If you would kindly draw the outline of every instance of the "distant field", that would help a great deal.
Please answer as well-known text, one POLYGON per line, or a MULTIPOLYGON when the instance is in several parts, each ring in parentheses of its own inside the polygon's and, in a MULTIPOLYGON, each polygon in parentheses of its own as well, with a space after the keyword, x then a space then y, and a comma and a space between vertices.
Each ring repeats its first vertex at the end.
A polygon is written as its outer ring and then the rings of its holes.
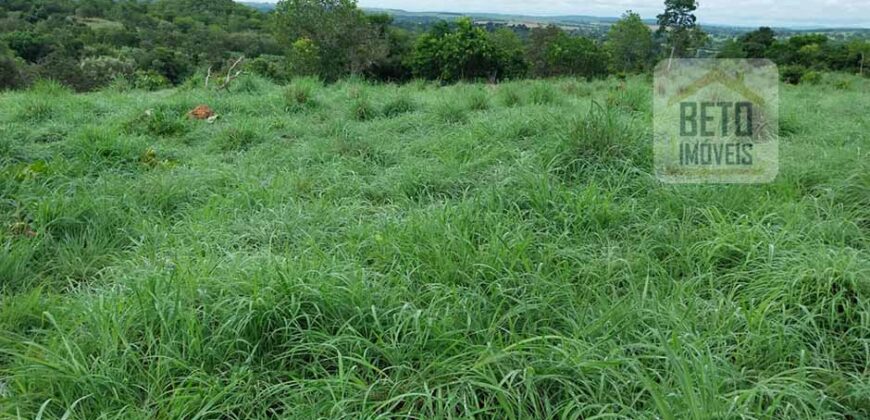
POLYGON ((869 418, 870 409, 870 80, 827 73, 818 85, 782 86, 781 172, 774 184, 747 186, 668 186, 652 176, 650 82, 644 78, 588 82, 568 79, 441 87, 434 84, 370 85, 353 79, 328 86, 306 79, 284 88, 256 78, 239 79, 228 94, 192 86, 153 93, 113 90, 77 96, 52 83, 0 98, 0 417, 43 418, 336 418, 386 417, 573 418, 869 418), (187 111, 206 103, 219 114, 212 123, 187 119, 187 111))

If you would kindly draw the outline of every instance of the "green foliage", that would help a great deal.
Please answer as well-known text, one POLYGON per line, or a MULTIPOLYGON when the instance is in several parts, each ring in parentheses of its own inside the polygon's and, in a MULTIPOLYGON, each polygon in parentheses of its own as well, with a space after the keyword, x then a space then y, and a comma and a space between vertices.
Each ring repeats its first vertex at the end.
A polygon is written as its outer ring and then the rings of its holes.
POLYGON ((435 78, 451 82, 462 80, 491 79, 499 77, 499 57, 494 42, 483 29, 474 26, 471 20, 467 18, 462 18, 457 21, 455 30, 449 31, 440 26, 436 26, 428 33, 420 37, 416 45, 412 62, 415 75, 422 77, 435 78))
POLYGON ((644 71, 650 66, 653 53, 653 45, 652 32, 637 13, 628 11, 609 29, 606 45, 611 57, 613 69, 619 72, 631 73, 644 71))
POLYGON ((276 7, 276 28, 279 38, 291 47, 291 67, 301 65, 301 69, 290 69, 295 72, 308 70, 316 61, 318 74, 328 81, 350 74, 361 74, 368 70, 374 62, 383 58, 387 53, 388 48, 384 39, 378 36, 377 30, 358 8, 354 0, 281 0, 276 7), (303 44, 297 44, 303 40, 303 44))
POLYGON ((701 30, 694 13, 698 6, 696 0, 665 0, 665 12, 657 16, 658 26, 657 35, 664 39, 665 52, 667 56, 682 57, 693 57, 697 49, 706 45, 708 41, 708 35, 701 30))
POLYGON ((186 116, 174 109, 167 106, 162 105, 151 109, 148 109, 129 119, 124 124, 124 132, 130 134, 135 134, 148 135, 158 137, 176 137, 185 133, 189 130, 189 126, 186 120, 186 116))
POLYGON ((604 75, 607 71, 609 58, 607 52, 597 43, 590 39, 582 37, 573 37, 563 33, 549 46, 548 55, 551 74, 560 75, 570 75, 591 78, 604 75))
POLYGON ((498 65, 498 78, 501 79, 513 80, 522 78, 526 76, 528 72, 528 65, 525 59, 525 47, 522 40, 515 31, 507 28, 499 28, 489 34, 490 40, 496 52, 498 65))
POLYGON ((288 53, 288 64, 289 76, 315 76, 322 73, 320 51, 316 44, 310 38, 300 38, 293 42, 288 53))
POLYGON ((807 70, 804 66, 796 65, 789 65, 787 66, 780 66, 779 69, 780 76, 783 81, 790 84, 799 84, 807 71, 807 70))
POLYGON ((133 88, 149 91, 153 91, 169 87, 171 82, 161 74, 153 70, 144 71, 142 70, 138 70, 131 76, 133 88))
POLYGON ((4 55, 0 55, 0 91, 12 89, 18 89, 24 87, 27 82, 24 72, 24 66, 15 59, 4 55))

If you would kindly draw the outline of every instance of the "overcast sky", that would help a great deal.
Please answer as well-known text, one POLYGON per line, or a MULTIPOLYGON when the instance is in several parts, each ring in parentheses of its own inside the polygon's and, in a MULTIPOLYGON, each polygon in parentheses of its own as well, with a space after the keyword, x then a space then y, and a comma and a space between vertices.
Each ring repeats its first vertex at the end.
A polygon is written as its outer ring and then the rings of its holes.
MULTIPOLYGON (((751 26, 769 25, 774 26, 842 26, 870 28, 870 0, 699 0, 700 7, 696 14, 701 22, 751 26)), ((358 0, 360 7, 394 8, 412 11, 486 12, 534 15, 586 15, 607 17, 620 15, 627 9, 635 10, 645 18, 654 18, 663 8, 664 0, 551 0, 547 1, 519 0, 488 1, 482 0, 358 0)))

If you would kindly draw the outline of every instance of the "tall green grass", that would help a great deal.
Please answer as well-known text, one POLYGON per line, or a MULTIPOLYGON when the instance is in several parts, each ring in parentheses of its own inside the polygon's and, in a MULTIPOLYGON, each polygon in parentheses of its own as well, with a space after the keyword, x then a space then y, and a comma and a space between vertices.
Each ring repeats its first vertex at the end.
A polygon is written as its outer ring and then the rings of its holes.
POLYGON ((253 78, 226 92, 207 91, 195 85, 161 92, 117 91, 75 95, 52 84, 0 97, 0 416, 14 418, 449 418, 867 418, 870 414, 870 293, 868 139, 868 80, 826 75, 817 86, 783 86, 781 174, 767 185, 669 186, 654 180, 651 158, 649 84, 644 78, 591 82, 569 80, 515 82, 495 87, 464 84, 442 87, 420 82, 398 87, 350 80, 327 86, 311 78, 283 87, 253 78), (209 104, 221 117, 211 122, 187 120, 185 113, 199 104, 209 104))

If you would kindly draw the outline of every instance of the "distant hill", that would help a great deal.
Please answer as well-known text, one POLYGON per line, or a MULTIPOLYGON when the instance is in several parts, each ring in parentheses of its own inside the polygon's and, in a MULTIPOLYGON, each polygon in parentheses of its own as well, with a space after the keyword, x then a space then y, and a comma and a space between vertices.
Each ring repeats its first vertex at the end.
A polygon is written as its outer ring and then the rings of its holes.
POLYGON ((267 12, 275 9, 275 3, 255 2, 240 2, 240 3, 261 11, 267 12))

